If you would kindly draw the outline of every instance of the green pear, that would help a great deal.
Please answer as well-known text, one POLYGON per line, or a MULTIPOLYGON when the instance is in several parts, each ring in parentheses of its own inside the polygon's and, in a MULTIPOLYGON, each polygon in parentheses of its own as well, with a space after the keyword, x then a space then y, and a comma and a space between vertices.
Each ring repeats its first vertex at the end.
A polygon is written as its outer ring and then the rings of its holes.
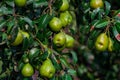
POLYGON ((24 65, 21 71, 21 72, 24 77, 29 77, 33 75, 34 71, 34 70, 31 64, 29 63, 28 63, 24 65))
POLYGON ((108 51, 112 52, 113 50, 113 41, 109 36, 108 40, 109 44, 108 42, 108 51))
POLYGON ((104 3, 103 0, 90 0, 90 7, 95 9, 98 8, 103 8, 104 7, 104 3))
POLYGON ((75 41, 73 37, 67 34, 65 35, 66 37, 66 48, 72 48, 74 45, 75 41))
POLYGON ((97 38, 95 44, 96 50, 101 51, 105 51, 107 49, 108 45, 108 35, 107 37, 106 33, 101 33, 97 38))
POLYGON ((64 32, 60 32, 56 34, 55 34, 53 38, 53 44, 57 47, 61 47, 65 45, 66 40, 65 33, 64 32))
POLYGON ((55 69, 50 59, 48 59, 43 62, 43 63, 40 67, 39 71, 41 76, 49 78, 53 77, 53 75, 54 75, 56 70, 55 69))

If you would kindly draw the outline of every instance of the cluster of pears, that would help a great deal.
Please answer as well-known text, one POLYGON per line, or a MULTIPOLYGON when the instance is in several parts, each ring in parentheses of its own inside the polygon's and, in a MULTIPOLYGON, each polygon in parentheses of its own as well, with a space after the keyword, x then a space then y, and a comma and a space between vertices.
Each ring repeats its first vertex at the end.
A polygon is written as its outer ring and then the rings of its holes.
POLYGON ((64 49, 65 48, 72 48, 73 47, 75 42, 74 38, 70 35, 67 34, 63 32, 58 32, 60 33, 55 34, 53 38, 53 44, 55 45, 56 49, 56 50, 60 51, 64 49))
POLYGON ((39 49, 34 48, 32 49, 31 49, 29 54, 27 55, 29 56, 24 59, 24 64, 25 63, 21 69, 21 74, 25 77, 31 77, 34 73, 35 69, 39 71, 40 76, 48 78, 50 78, 54 76, 56 70, 51 60, 48 58, 42 62, 42 64, 36 67, 36 66, 31 65, 30 61, 29 63, 29 58, 35 56, 36 55, 36 51, 34 51, 39 49), (28 60, 25 61, 26 58, 28 60))
POLYGON ((60 13, 59 17, 54 16, 49 23, 49 25, 50 29, 54 32, 58 32, 64 27, 68 25, 72 22, 72 16, 68 10, 69 6, 69 4, 68 0, 62 0, 63 3, 62 4, 60 7, 59 11, 60 11, 59 15, 60 13))
POLYGON ((74 45, 75 40, 74 39, 72 36, 65 33, 60 30, 65 27, 71 23, 72 21, 72 16, 68 10, 69 6, 69 1, 67 0, 62 0, 63 3, 62 4, 59 10, 60 12, 60 13, 59 17, 53 17, 49 23, 49 25, 50 29, 54 32, 56 32, 56 33, 53 38, 53 44, 55 45, 56 49, 60 51, 64 49, 65 47, 68 48, 72 48, 74 45))
POLYGON ((109 38, 106 33, 101 33, 97 38, 95 44, 96 49, 99 51, 106 51, 107 50, 111 52, 112 50, 113 52, 113 41, 110 36, 109 38))

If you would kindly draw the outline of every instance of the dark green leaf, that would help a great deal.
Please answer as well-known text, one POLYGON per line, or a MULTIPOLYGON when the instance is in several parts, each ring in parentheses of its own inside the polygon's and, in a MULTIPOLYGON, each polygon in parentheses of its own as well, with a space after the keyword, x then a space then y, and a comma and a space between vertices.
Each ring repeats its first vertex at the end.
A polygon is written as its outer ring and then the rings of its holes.
POLYGON ((106 9, 105 7, 106 11, 106 15, 108 15, 110 11, 111 7, 111 4, 109 2, 105 1, 105 5, 106 9))
POLYGON ((114 36, 119 42, 120 40, 120 35, 117 30, 115 26, 113 26, 112 29, 114 36))
POLYGON ((65 67, 69 68, 69 65, 67 61, 64 57, 61 57, 60 59, 61 65, 62 63, 65 67))
POLYGON ((95 25, 95 28, 102 28, 106 27, 109 23, 109 21, 107 20, 103 20, 105 19, 101 20, 95 25))
POLYGON ((68 74, 75 76, 77 73, 74 69, 68 69, 67 73, 68 71, 68 74))
POLYGON ((31 19, 27 17, 22 17, 19 19, 27 23, 33 28, 33 23, 31 19))
POLYGON ((93 11, 91 14, 91 19, 93 20, 96 16, 100 10, 100 8, 98 8, 94 10, 93 11))
POLYGON ((0 20, 0 30, 6 25, 7 21, 2 20, 1 22, 0 20))
POLYGON ((6 24, 7 26, 7 33, 9 34, 10 33, 12 29, 15 24, 15 22, 13 18, 12 20, 11 20, 6 24))
POLYGON ((0 60, 0 75, 2 71, 3 62, 4 61, 0 60))
POLYGON ((49 3, 45 0, 37 0, 35 1, 34 2, 34 7, 37 8, 41 6, 47 6, 48 4, 49 3))
POLYGON ((0 17, 2 15, 13 14, 13 10, 14 9, 10 8, 9 9, 3 6, 0 8, 0 17))
POLYGON ((7 35, 8 34, 4 33, 2 35, 2 41, 6 40, 7 39, 7 35))
POLYGON ((77 63, 78 60, 76 52, 72 51, 71 52, 74 63, 77 63))
POLYGON ((9 6, 14 7, 14 1, 6 0, 6 2, 9 6))
POLYGON ((115 25, 118 32, 120 33, 120 22, 116 22, 115 25))
POLYGON ((39 19, 38 23, 39 22, 38 28, 40 28, 38 29, 45 28, 49 22, 52 18, 53 17, 48 14, 43 14, 39 19))
POLYGON ((65 79, 63 80, 72 80, 72 77, 68 74, 63 75, 65 76, 65 79))
POLYGON ((59 9, 63 2, 61 1, 63 0, 56 0, 54 4, 53 4, 56 9, 59 10, 59 9))
POLYGON ((30 43, 29 44, 29 39, 27 37, 23 39, 23 44, 22 49, 23 51, 27 49, 29 47, 30 43))

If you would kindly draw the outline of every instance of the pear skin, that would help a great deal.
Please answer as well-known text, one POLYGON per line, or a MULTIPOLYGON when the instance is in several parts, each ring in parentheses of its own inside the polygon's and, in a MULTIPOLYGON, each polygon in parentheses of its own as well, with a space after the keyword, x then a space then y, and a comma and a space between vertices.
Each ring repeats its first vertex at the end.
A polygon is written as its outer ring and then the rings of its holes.
POLYGON ((55 69, 55 68, 52 63, 50 59, 47 59, 47 61, 46 59, 40 67, 39 71, 41 76, 49 78, 53 77, 53 75, 54 75, 56 70, 55 69))
POLYGON ((111 38, 109 36, 108 40, 109 42, 108 47, 108 51, 111 52, 113 51, 113 42, 111 38))
POLYGON ((95 46, 96 50, 101 51, 105 51, 107 49, 108 45, 108 35, 107 37, 106 33, 101 33, 97 38, 95 44, 95 46))

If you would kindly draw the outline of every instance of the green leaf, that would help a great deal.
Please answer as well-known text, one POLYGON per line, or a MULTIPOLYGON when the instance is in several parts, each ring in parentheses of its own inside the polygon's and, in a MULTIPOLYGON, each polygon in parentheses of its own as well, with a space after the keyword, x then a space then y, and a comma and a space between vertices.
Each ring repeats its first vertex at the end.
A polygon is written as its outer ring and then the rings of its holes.
POLYGON ((65 77, 64 80, 73 80, 71 76, 69 74, 65 74, 64 77, 65 77))
POLYGON ((113 26, 112 30, 115 38, 120 42, 120 34, 118 32, 116 28, 116 26, 113 26))
POLYGON ((41 6, 48 6, 48 2, 45 0, 35 0, 34 3, 34 7, 37 8, 41 6))
POLYGON ((105 1, 105 8, 106 10, 105 11, 107 16, 109 13, 111 8, 111 4, 107 1, 105 1))
POLYGON ((13 18, 12 20, 11 20, 6 24, 7 26, 7 33, 9 34, 10 33, 12 29, 15 24, 15 22, 13 18))
POLYGON ((6 2, 9 6, 14 7, 15 5, 14 6, 14 1, 12 0, 13 1, 7 0, 6 1, 6 2))
POLYGON ((81 64, 78 68, 78 74, 81 75, 82 75, 87 72, 87 69, 85 65, 81 64))
POLYGON ((3 6, 0 8, 0 16, 3 15, 13 14, 13 9, 11 8, 7 8, 3 6))
POLYGON ((93 11, 91 14, 91 19, 93 20, 96 16, 100 10, 100 8, 98 8, 94 10, 93 11))
POLYGON ((4 33, 2 35, 2 41, 6 40, 7 39, 7 35, 8 34, 4 33))
POLYGON ((32 60, 36 57, 38 57, 38 56, 40 52, 41 51, 37 48, 32 48, 29 52, 28 56, 30 60, 32 60))
POLYGON ((100 20, 95 26, 95 28, 102 28, 106 27, 109 23, 109 21, 104 19, 102 20, 100 20))
POLYGON ((90 80, 95 80, 94 77, 94 75, 89 72, 87 72, 87 75, 90 80))
POLYGON ((39 29, 44 28, 46 27, 49 22, 52 18, 52 16, 48 14, 45 14, 41 15, 41 16, 38 21, 39 22, 38 27, 39 29))
POLYGON ((69 68, 69 65, 67 61, 63 56, 62 58, 61 56, 60 61, 65 67, 69 68))
POLYGON ((0 30, 6 25, 7 21, 3 20, 1 21, 0 22, 0 30))
POLYGON ((63 2, 61 1, 63 0, 55 0, 55 3, 53 4, 55 9, 59 10, 59 9, 61 6, 63 2))
POLYGON ((77 75, 77 72, 73 69, 68 69, 67 73, 68 71, 68 74, 73 75, 75 75, 73 76, 77 75))
POLYGON ((22 49, 23 51, 27 49, 29 46, 30 45, 29 40, 28 38, 24 38, 23 40, 23 44, 22 49))
POLYGON ((0 60, 0 75, 2 71, 3 62, 4 61, 0 60))
POLYGON ((120 22, 116 22, 115 25, 118 32, 120 33, 120 22))
POLYGON ((25 21, 27 23, 33 28, 33 23, 31 19, 27 17, 20 17, 20 20, 25 21))
POLYGON ((76 52, 72 51, 71 52, 74 64, 75 62, 76 64, 78 60, 76 52))

